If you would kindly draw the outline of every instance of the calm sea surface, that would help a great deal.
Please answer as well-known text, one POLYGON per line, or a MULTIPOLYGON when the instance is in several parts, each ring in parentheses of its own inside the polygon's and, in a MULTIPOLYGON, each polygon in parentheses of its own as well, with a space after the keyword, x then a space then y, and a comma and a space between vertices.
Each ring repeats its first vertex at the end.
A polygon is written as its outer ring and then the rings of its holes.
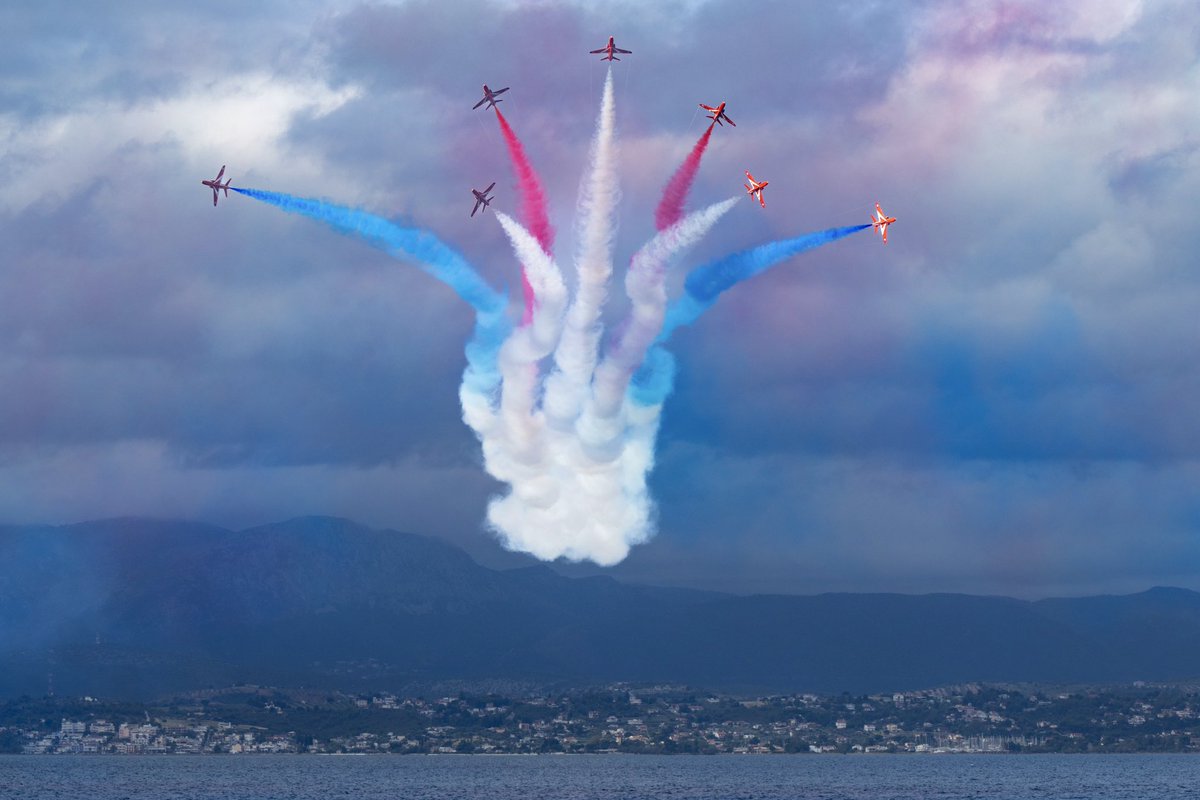
POLYGON ((969 799, 1022 800, 1029 798, 1064 800, 1195 800, 1200 797, 1200 756, 1189 755, 855 756, 662 757, 609 755, 605 756, 299 756, 137 757, 103 756, 0 756, 0 798, 7 800, 45 799, 130 800, 145 798, 191 800, 325 800, 329 798, 431 800, 458 798, 494 798, 498 800, 541 800, 545 798, 710 798, 724 800, 774 800, 778 798, 905 800, 969 799))

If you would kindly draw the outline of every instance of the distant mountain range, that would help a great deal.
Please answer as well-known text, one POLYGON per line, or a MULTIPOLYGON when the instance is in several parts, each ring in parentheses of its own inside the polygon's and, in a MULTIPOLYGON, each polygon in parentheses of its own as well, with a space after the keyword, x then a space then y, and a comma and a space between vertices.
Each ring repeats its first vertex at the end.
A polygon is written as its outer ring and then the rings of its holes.
POLYGON ((58 694, 142 697, 237 682, 359 690, 499 682, 546 686, 614 681, 681 683, 731 691, 865 692, 911 689, 971 681, 1069 683, 1188 679, 1200 676, 1200 592, 1160 587, 1135 595, 1030 601, 965 595, 840 594, 744 596, 623 584, 606 577, 566 578, 543 566, 507 571, 486 569, 447 543, 408 533, 374 530, 337 518, 303 518, 243 531, 179 522, 121 519, 58 527, 0 527, 0 697, 45 693, 51 681, 58 694))

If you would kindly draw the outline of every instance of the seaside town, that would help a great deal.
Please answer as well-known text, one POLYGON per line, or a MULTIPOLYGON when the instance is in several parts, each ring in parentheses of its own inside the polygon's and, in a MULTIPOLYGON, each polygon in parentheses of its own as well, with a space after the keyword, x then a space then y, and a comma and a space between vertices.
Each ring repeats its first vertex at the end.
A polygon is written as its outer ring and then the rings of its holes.
POLYGON ((788 753, 853 754, 890 753, 1177 752, 1200 751, 1200 688, 1135 685, 1064 690, 976 685, 863 696, 780 695, 748 698, 709 694, 674 686, 634 687, 625 685, 515 697, 464 692, 433 698, 300 692, 251 685, 199 692, 161 704, 110 702, 95 698, 24 698, 0 704, 0 754, 235 754, 258 753, 538 754, 543 753, 757 754, 788 753))

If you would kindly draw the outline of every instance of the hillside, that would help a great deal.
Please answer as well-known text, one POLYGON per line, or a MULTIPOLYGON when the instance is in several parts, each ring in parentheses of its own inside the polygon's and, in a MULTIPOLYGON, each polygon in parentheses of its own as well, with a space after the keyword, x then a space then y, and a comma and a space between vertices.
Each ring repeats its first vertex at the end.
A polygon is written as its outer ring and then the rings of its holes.
POLYGON ((242 531, 178 522, 120 519, 60 527, 0 528, 0 696, 44 693, 51 673, 58 693, 135 697, 237 681, 347 688, 401 688, 457 681, 556 684, 618 680, 675 682, 729 690, 868 691, 917 688, 966 681, 1076 682, 1181 679, 1200 675, 1200 594, 1182 589, 1155 589, 1135 595, 1029 601, 964 595, 828 594, 813 596, 743 596, 622 584, 607 578, 568 579, 543 566, 509 571, 488 570, 449 544, 409 533, 372 530, 343 519, 304 518, 242 531))

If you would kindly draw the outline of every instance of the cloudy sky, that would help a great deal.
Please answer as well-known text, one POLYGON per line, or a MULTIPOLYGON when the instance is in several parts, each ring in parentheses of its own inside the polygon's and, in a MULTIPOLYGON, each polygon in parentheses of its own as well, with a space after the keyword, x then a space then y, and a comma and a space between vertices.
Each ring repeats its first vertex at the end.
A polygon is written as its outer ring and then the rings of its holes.
POLYGON ((513 87, 503 108, 545 181, 562 253, 571 252, 573 211, 606 67, 585 53, 611 36, 635 53, 615 66, 623 196, 617 253, 620 263, 653 233, 653 209, 669 174, 703 129, 695 104, 725 101, 738 127, 717 130, 691 198, 700 205, 737 192, 744 168, 770 180, 767 209, 740 203, 681 268, 742 248, 827 227, 864 222, 875 200, 898 219, 884 248, 869 231, 801 256, 729 292, 698 324, 674 336, 680 380, 666 407, 653 483, 660 533, 611 572, 622 579, 743 591, 958 591, 1038 597, 1200 584, 1200 101, 1200 7, 1187 0, 824 2, 701 0, 653 3, 441 2, 82 3, 49 1, 0 7, 0 486, 0 523, 63 523, 128 514, 193 519, 239 528, 307 514, 330 514, 449 539, 491 566, 531 563, 501 550, 482 526, 488 497, 502 488, 483 473, 478 443, 462 422, 456 396, 472 314, 445 286, 357 241, 237 195, 215 208, 200 182, 226 163, 234 184, 331 199, 428 228, 455 245, 498 287, 519 280, 505 236, 490 215, 469 219, 469 188, 497 180, 497 207, 515 211, 513 180, 494 120, 471 109, 482 83, 513 87))

